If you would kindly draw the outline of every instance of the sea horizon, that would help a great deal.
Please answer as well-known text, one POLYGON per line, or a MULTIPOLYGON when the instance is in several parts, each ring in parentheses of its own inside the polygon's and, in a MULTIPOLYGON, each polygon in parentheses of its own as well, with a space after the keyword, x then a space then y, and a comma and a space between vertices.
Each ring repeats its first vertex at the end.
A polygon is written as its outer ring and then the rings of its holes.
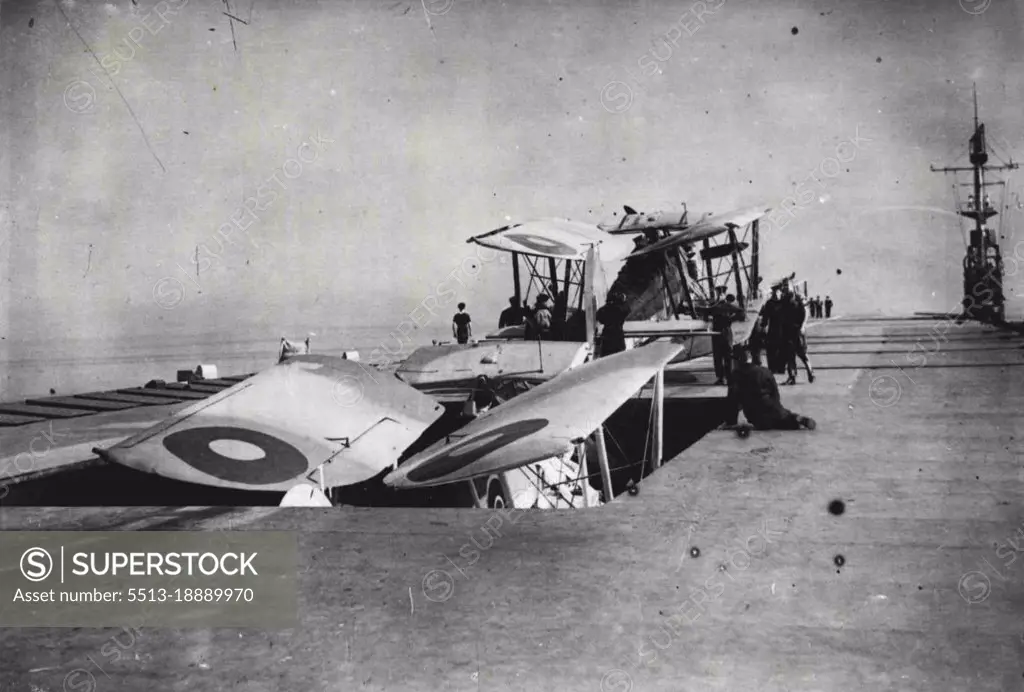
POLYGON ((343 328, 291 329, 282 333, 255 326, 240 326, 226 334, 222 332, 172 333, 165 335, 138 335, 126 337, 93 337, 4 340, 0 349, 0 402, 14 402, 28 398, 74 395, 104 390, 141 386, 153 379, 176 382, 178 370, 195 370, 199 364, 216 366, 219 378, 262 371, 276 364, 282 336, 294 342, 303 342, 309 335, 312 354, 340 355, 347 351, 357 351, 361 362, 397 361, 405 358, 416 348, 452 338, 449 325, 437 324, 414 330, 404 337, 398 334, 395 325, 350 325, 343 328))

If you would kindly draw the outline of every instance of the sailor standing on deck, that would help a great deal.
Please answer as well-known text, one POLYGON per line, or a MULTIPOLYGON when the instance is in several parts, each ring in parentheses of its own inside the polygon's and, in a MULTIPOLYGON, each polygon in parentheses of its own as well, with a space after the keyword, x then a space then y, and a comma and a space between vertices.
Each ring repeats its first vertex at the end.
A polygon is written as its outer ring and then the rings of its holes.
POLYGON ((600 343, 600 353, 602 357, 626 350, 624 330, 624 324, 629 313, 629 309, 625 302, 624 298, 619 292, 615 291, 608 295, 606 304, 597 311, 596 318, 603 326, 600 343))
POLYGON ((826 296, 824 305, 825 309, 825 317, 830 319, 833 305, 833 301, 831 300, 830 296, 826 296))
POLYGON ((457 307, 459 311, 453 316, 452 327, 453 336, 459 344, 467 344, 472 335, 471 319, 469 314, 465 312, 466 304, 460 302, 457 307))
POLYGON ((523 324, 523 310, 520 304, 520 300, 516 295, 508 299, 510 307, 503 310, 499 317, 499 329, 510 326, 517 326, 523 324))
POLYGON ((790 289, 788 282, 782 284, 782 307, 780 311, 783 325, 785 345, 787 379, 785 385, 796 385, 796 358, 800 358, 806 370, 809 382, 813 383, 815 378, 806 350, 806 339, 804 334, 806 318, 806 310, 801 296, 790 289))
POLYGON ((784 353, 783 324, 781 312, 782 304, 779 295, 779 285, 774 285, 771 290, 771 296, 762 307, 759 317, 763 339, 763 343, 766 353, 767 367, 774 373, 780 373, 784 371, 785 364, 784 353))
POLYGON ((733 347, 734 369, 729 385, 728 405, 725 426, 735 426, 738 421, 738 415, 741 410, 750 425, 760 430, 795 430, 803 428, 813 430, 817 426, 813 419, 792 412, 782 406, 778 386, 772 373, 766 368, 752 364, 748 361, 746 349, 741 344, 733 347))
POLYGON ((717 333, 712 336, 712 342, 714 365, 716 380, 715 385, 723 385, 727 382, 731 369, 731 350, 733 345, 732 322, 741 320, 746 314, 736 305, 734 295, 728 293, 724 302, 720 302, 711 307, 709 314, 712 325, 712 330, 717 333))

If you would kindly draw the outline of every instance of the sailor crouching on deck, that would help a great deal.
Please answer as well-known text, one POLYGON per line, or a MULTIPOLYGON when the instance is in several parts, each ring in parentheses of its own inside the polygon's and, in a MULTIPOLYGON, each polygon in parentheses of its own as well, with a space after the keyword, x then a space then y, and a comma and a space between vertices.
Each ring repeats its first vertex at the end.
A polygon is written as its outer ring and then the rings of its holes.
POLYGON ((813 419, 794 413, 782 406, 778 386, 774 376, 767 368, 750 363, 746 347, 742 345, 738 345, 733 348, 734 368, 729 384, 728 400, 725 425, 729 427, 736 426, 741 409, 749 424, 760 430, 795 430, 803 428, 814 430, 816 425, 813 419))

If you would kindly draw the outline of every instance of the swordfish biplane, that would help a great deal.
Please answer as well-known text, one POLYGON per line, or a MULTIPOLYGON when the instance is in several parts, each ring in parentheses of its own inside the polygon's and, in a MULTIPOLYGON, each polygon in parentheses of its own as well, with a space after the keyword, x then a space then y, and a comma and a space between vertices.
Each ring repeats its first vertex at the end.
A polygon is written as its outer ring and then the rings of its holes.
MULTIPOLYGON (((706 214, 691 224, 685 204, 682 210, 642 214, 626 206, 624 218, 597 226, 564 219, 547 219, 510 225, 470 238, 466 241, 511 255, 513 293, 523 307, 529 304, 531 297, 546 293, 553 301, 553 330, 542 339, 526 340, 526 325, 509 326, 488 334, 483 341, 464 345, 445 343, 416 349, 397 369, 398 377, 452 407, 471 403, 483 390, 497 392, 506 399, 515 397, 563 372, 578 367, 596 356, 598 308, 613 290, 623 297, 628 314, 624 327, 628 347, 644 346, 665 338, 682 345, 672 362, 686 361, 712 353, 709 311, 731 289, 749 318, 732 330, 738 341, 748 340, 760 303, 758 258, 759 220, 771 210, 757 206, 720 215, 706 214), (623 265, 609 289, 606 272, 615 262, 623 265)), ((562 457, 494 476, 478 478, 472 485, 475 505, 488 506, 503 498, 530 497, 537 478, 558 487, 576 475, 575 459, 562 457)), ((656 378, 654 400, 663 396, 662 377, 656 378)), ((652 434, 652 459, 659 454, 652 434)))
MULTIPOLYGON (((465 483, 475 505, 558 508, 598 504, 587 471, 587 457, 599 459, 603 487, 611 489, 603 422, 654 377, 657 401, 659 376, 666 364, 711 352, 705 311, 724 290, 719 282, 733 280, 740 305, 751 311, 757 285, 757 221, 767 210, 749 210, 688 224, 685 211, 642 215, 631 212, 617 224, 599 227, 568 221, 542 221, 506 227, 469 241, 512 253, 515 292, 525 303, 533 292, 550 291, 555 298, 557 331, 550 340, 524 341, 522 327, 503 330, 478 344, 418 348, 392 375, 367 368, 358 362, 322 355, 297 355, 177 414, 163 423, 97 453, 105 460, 176 480, 223 488, 284 492, 285 505, 329 505, 328 492, 380 477, 393 488, 412 488, 465 483), (606 297, 604 264, 625 261, 613 288, 626 295, 630 313, 625 329, 635 348, 593 361, 597 306, 606 297), (750 245, 735 234, 746 224, 755 252, 748 262, 741 258, 750 245), (693 244, 703 242, 703 274, 693 259, 693 244), (529 283, 522 292, 520 260, 529 272, 529 283), (733 260, 723 271, 722 260, 733 260)), ((660 463, 660 431, 652 448, 652 462, 660 463)))
POLYGON ((466 400, 481 375, 508 390, 538 384, 593 357, 598 329, 596 311, 613 291, 623 296, 629 312, 624 327, 628 346, 641 346, 667 337, 688 346, 677 357, 677 362, 711 354, 711 332, 707 321, 709 309, 731 289, 741 309, 755 313, 758 303, 758 221, 771 210, 757 207, 716 216, 706 215, 690 225, 686 210, 640 214, 626 206, 627 214, 619 222, 594 225, 562 219, 539 220, 512 225, 473 237, 466 241, 511 255, 513 294, 524 307, 534 297, 546 293, 553 302, 553 327, 546 339, 526 341, 526 325, 511 326, 489 333, 481 343, 463 345, 447 343, 416 349, 398 368, 398 377, 444 401, 466 400), (624 263, 616 279, 609 289, 605 269, 613 263, 624 263), (699 265, 695 245, 702 244, 699 265))

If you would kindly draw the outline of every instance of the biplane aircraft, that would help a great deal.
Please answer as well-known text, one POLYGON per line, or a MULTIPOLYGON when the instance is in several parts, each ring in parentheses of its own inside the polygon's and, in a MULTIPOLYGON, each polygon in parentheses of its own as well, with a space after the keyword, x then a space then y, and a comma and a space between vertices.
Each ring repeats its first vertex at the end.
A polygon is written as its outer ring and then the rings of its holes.
MULTIPOLYGON (((758 223, 771 210, 759 206, 719 215, 706 214, 691 224, 685 204, 682 210, 643 214, 627 206, 623 218, 596 225, 561 219, 548 219, 509 225, 471 238, 467 241, 511 256, 513 294, 524 307, 534 295, 547 294, 554 300, 553 328, 547 339, 526 340, 526 325, 511 326, 489 333, 480 343, 462 345, 446 343, 416 349, 397 369, 398 377, 447 404, 457 406, 478 396, 481 386, 510 399, 597 356, 597 309, 612 291, 624 297, 629 314, 623 328, 630 348, 666 339, 683 345, 672 362, 682 362, 712 353, 711 331, 707 320, 709 309, 731 289, 750 317, 733 331, 738 341, 748 339, 759 304, 758 223), (615 282, 609 288, 606 273, 612 263, 623 263, 615 282)), ((475 503, 483 507, 503 498, 532 497, 531 489, 539 476, 555 487, 570 482, 577 470, 573 458, 557 458, 474 482, 475 503)), ((657 378, 655 398, 662 395, 657 378)))
POLYGON ((526 325, 511 326, 489 333, 480 343, 464 345, 445 343, 417 348, 398 368, 398 377, 444 401, 464 401, 472 393, 481 374, 498 386, 537 384, 594 356, 598 326, 595 312, 612 291, 624 296, 629 312, 624 328, 629 346, 644 345, 658 339, 670 338, 688 345, 677 358, 678 362, 710 354, 712 333, 707 322, 708 310, 728 292, 731 283, 740 308, 756 313, 758 294, 758 220, 771 210, 755 207, 717 216, 706 215, 692 225, 687 222, 687 211, 640 214, 626 206, 627 214, 620 221, 596 226, 567 220, 549 219, 511 225, 471 238, 467 242, 511 254, 513 294, 524 307, 533 295, 548 294, 554 302, 552 335, 540 341, 526 341, 526 325), (604 269, 612 262, 625 262, 610 289, 604 269), (699 267, 693 245, 703 243, 699 267), (523 269, 529 278, 523 286, 523 269), (735 231, 745 228, 742 238, 735 231))
POLYGON ((611 489, 603 422, 653 378, 658 409, 664 365, 711 353, 707 310, 734 282, 739 305, 756 312, 758 221, 769 209, 750 209, 688 223, 686 211, 639 214, 628 208, 621 221, 596 226, 565 220, 536 221, 504 227, 467 241, 512 254, 514 293, 526 304, 531 295, 548 292, 555 298, 555 330, 550 339, 526 341, 523 326, 503 329, 472 345, 443 344, 417 349, 391 374, 331 356, 298 355, 178 414, 164 423, 98 453, 103 459, 178 480, 225 488, 286 491, 284 504, 329 504, 326 491, 364 482, 388 472, 384 482, 399 489, 466 482, 474 505, 556 508, 596 505, 599 497, 589 482, 586 458, 600 460, 603 487, 611 489), (624 330, 634 349, 595 360, 596 312, 611 289, 627 297, 630 314, 624 330), (625 262, 612 288, 606 289, 605 264, 625 262), (703 243, 701 268, 694 260, 696 243, 703 243), (523 290, 520 262, 530 278, 523 290))

